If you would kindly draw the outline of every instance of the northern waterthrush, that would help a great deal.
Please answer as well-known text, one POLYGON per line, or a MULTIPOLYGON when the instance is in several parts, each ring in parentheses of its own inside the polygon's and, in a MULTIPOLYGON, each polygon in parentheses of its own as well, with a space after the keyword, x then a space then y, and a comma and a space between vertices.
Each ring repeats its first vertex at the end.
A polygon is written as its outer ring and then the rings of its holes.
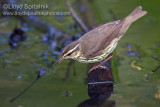
POLYGON ((78 40, 71 43, 64 48, 60 58, 57 62, 59 63, 60 62, 64 59, 73 59, 83 63, 93 63, 101 61, 105 59, 105 58, 109 59, 111 57, 107 58, 113 51, 117 45, 120 39, 125 33, 130 25, 135 21, 146 14, 147 13, 146 11, 142 11, 142 7, 140 6, 138 6, 135 10, 122 20, 119 20, 105 24, 94 29, 85 34, 80 38, 78 40))

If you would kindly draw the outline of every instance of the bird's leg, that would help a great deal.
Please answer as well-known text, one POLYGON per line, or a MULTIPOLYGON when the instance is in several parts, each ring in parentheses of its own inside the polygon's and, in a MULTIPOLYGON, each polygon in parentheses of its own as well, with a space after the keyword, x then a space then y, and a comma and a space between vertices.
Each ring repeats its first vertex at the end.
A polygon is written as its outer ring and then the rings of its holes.
POLYGON ((100 66, 107 61, 113 57, 113 53, 111 53, 105 60, 98 65, 98 68, 100 66))
POLYGON ((96 66, 94 66, 90 69, 92 70, 100 67, 100 66, 111 58, 113 57, 113 53, 112 53, 104 60, 102 61, 104 62, 102 62, 96 66))
POLYGON ((92 64, 91 67, 92 68, 97 67, 95 66, 99 63, 97 62, 96 62, 92 64))
MULTIPOLYGON (((91 68, 90 71, 91 71, 96 68, 98 68, 96 66, 98 62, 93 63, 90 67, 91 68)), ((88 73, 89 73, 89 72, 88 71, 88 73)))

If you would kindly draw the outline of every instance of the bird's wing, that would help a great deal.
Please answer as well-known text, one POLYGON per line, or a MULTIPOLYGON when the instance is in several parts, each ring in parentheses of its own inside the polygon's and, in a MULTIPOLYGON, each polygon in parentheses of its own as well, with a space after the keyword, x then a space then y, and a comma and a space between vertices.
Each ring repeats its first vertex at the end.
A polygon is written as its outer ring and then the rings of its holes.
POLYGON ((122 25, 122 22, 120 20, 116 20, 118 21, 111 22, 103 25, 99 27, 94 29, 87 33, 79 39, 80 43, 83 48, 80 48, 83 50, 81 50, 83 55, 87 58, 92 58, 96 56, 101 54, 102 52, 113 39, 114 38, 118 35, 119 32, 122 25))

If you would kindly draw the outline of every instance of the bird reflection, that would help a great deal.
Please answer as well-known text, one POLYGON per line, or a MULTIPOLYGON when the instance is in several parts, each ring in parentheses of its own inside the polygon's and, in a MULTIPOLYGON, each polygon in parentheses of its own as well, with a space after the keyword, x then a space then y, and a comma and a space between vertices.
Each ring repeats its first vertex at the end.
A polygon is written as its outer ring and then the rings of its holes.
POLYGON ((113 79, 112 74, 109 68, 108 70, 108 67, 102 66, 101 66, 99 68, 91 70, 88 74, 87 83, 88 81, 88 94, 90 98, 90 99, 84 101, 77 106, 80 107, 102 107, 100 106, 107 107, 114 107, 115 105, 115 101, 111 100, 107 100, 111 95, 111 94, 113 91, 113 79))

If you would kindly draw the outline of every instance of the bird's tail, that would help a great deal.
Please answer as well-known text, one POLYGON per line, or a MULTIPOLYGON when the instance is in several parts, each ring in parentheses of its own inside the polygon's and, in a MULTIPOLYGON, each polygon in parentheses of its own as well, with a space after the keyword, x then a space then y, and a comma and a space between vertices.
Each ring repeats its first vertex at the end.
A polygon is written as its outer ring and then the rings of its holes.
POLYGON ((140 6, 138 6, 135 10, 126 17, 125 18, 121 20, 119 24, 121 25, 122 24, 121 28, 119 32, 118 37, 122 37, 132 23, 143 16, 147 13, 146 11, 142 11, 142 7, 140 6))
POLYGON ((129 22, 131 24, 132 23, 143 16, 147 13, 146 11, 142 11, 142 7, 140 6, 139 5, 136 9, 125 18, 125 21, 129 22))
POLYGON ((126 20, 130 20, 130 22, 133 22, 145 15, 147 12, 146 11, 142 11, 142 7, 140 6, 137 7, 137 8, 133 10, 133 12, 129 14, 126 18, 126 20))

